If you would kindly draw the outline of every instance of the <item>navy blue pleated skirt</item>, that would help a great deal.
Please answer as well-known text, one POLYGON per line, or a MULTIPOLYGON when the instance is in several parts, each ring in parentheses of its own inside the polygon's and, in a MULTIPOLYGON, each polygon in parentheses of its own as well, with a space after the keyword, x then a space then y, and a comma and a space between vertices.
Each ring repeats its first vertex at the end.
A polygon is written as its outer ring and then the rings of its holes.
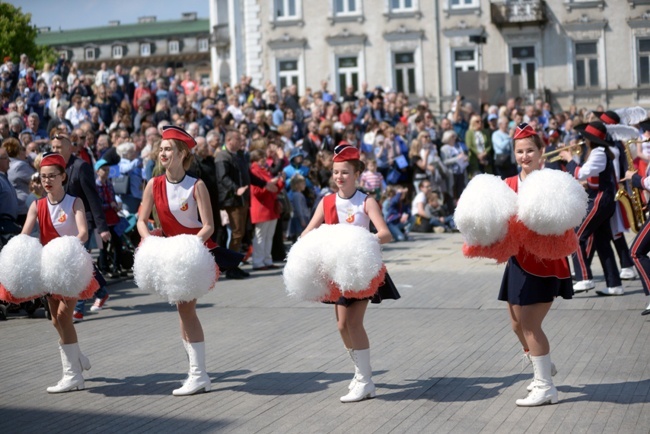
POLYGON ((507 264, 502 281, 498 299, 502 301, 506 301, 514 305, 530 305, 538 303, 545 303, 552 302, 556 297, 560 296, 566 299, 571 299, 573 295, 573 287, 571 278, 561 279, 554 277, 541 277, 530 274, 522 269, 515 258, 511 257, 507 264))

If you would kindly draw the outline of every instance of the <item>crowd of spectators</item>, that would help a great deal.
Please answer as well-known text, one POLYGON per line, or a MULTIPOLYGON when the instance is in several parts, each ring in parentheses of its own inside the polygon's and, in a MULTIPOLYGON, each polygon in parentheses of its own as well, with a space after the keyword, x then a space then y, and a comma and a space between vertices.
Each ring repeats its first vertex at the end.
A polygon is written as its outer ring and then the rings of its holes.
MULTIPOLYGON (((548 102, 524 103, 521 98, 510 98, 501 105, 474 106, 458 95, 446 113, 434 114, 428 102, 382 86, 346 87, 340 96, 331 90, 326 80, 317 89, 307 88, 300 95, 295 84, 279 89, 270 79, 261 87, 253 87, 250 77, 242 77, 238 83, 207 86, 196 81, 190 71, 159 67, 133 67, 127 72, 119 65, 110 70, 104 62, 98 71, 84 71, 63 58, 37 72, 25 54, 16 65, 8 57, 0 67, 0 133, 4 150, 0 154, 0 177, 5 176, 9 183, 0 180, 0 215, 21 225, 30 201, 41 195, 33 163, 39 152, 50 150, 50 138, 57 133, 70 134, 74 155, 94 167, 103 208, 115 225, 114 211, 123 216, 137 213, 145 181, 161 173, 156 163, 162 127, 171 124, 184 128, 196 139, 195 156, 190 172, 203 179, 208 187, 217 226, 217 242, 234 250, 251 253, 251 245, 263 250, 253 257, 253 268, 271 267, 273 261, 284 260, 283 240, 296 238, 306 225, 319 199, 337 189, 331 178, 333 150, 338 144, 347 143, 359 148, 366 166, 358 186, 378 199, 395 240, 407 240, 410 230, 455 231, 452 217, 456 202, 470 178, 479 173, 492 173, 505 177, 518 173, 511 146, 514 127, 524 121, 532 125, 547 142, 569 142, 577 137, 573 125, 581 123, 584 114, 572 106, 568 112, 553 113, 548 102), (7 185, 13 185, 15 199, 7 200, 7 185), (10 164, 3 170, 5 155, 10 164)), ((238 272, 228 277, 245 278, 246 272, 238 272)))

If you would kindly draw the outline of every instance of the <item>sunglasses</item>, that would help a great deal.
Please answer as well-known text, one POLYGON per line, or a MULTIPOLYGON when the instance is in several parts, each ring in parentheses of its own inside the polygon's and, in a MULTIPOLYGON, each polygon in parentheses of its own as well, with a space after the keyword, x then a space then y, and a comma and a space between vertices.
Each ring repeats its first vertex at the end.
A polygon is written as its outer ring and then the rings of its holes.
POLYGON ((66 135, 60 134, 56 134, 51 137, 51 140, 64 140, 71 141, 71 139, 66 135))

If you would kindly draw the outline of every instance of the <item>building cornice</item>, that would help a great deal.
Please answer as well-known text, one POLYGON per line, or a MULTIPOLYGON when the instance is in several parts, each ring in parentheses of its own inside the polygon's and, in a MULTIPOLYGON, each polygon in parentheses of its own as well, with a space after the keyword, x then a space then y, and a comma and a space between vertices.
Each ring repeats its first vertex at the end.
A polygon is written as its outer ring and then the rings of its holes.
POLYGON ((366 34, 351 34, 347 32, 347 29, 343 29, 343 31, 336 35, 328 36, 325 38, 330 46, 349 45, 363 45, 368 38, 366 34))
POLYGON ((277 39, 270 40, 266 43, 270 48, 275 50, 282 49, 288 49, 299 48, 303 49, 307 44, 307 40, 304 38, 295 38, 286 34, 282 37, 277 39))

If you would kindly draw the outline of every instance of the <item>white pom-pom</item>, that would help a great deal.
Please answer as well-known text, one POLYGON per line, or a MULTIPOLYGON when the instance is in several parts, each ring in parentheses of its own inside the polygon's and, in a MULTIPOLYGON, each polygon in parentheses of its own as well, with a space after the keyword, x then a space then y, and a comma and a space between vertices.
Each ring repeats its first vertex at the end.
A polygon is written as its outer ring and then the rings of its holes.
POLYGON ((10 240, 0 253, 0 281, 13 296, 20 299, 36 297, 46 292, 41 279, 41 270, 40 266, 42 251, 42 246, 38 239, 22 234, 14 237, 10 240))
POLYGON ((208 293, 214 286, 218 277, 217 269, 213 256, 197 236, 193 235, 179 235, 170 238, 154 237, 147 237, 136 252, 134 263, 134 277, 139 288, 154 291, 171 303, 192 301, 208 293))
POLYGON ((164 251, 165 245, 165 238, 158 236, 149 236, 143 240, 135 251, 133 268, 134 280, 138 288, 144 291, 155 292, 157 287, 160 286, 160 282, 165 265, 161 262, 159 253, 164 251))
POLYGON ((318 301, 327 295, 328 291, 328 282, 324 274, 321 270, 321 254, 322 252, 320 244, 321 239, 318 235, 317 230, 314 230, 299 239, 291 248, 287 256, 287 260, 283 272, 283 278, 286 290, 289 296, 306 301, 318 301))
POLYGON ((517 213, 517 195, 501 178, 486 174, 476 176, 470 181, 459 199, 454 216, 454 222, 464 237, 468 245, 488 246, 504 239, 508 230, 508 223, 511 217, 517 213))
POLYGON ((41 262, 42 281, 47 292, 65 297, 74 298, 86 289, 93 277, 93 270, 92 259, 78 238, 71 236, 63 236, 53 240, 43 247, 41 262))
POLYGON ((377 238, 366 229, 351 225, 322 225, 316 231, 321 240, 322 258, 322 270, 331 281, 335 283, 342 293, 351 292, 355 293, 366 289, 381 269, 383 264, 380 245, 377 238))
POLYGON ((532 172, 519 186, 518 205, 518 219, 529 229, 541 235, 561 235, 568 230, 580 225, 586 213, 588 196, 583 187, 568 173, 556 170, 546 169, 532 172))

